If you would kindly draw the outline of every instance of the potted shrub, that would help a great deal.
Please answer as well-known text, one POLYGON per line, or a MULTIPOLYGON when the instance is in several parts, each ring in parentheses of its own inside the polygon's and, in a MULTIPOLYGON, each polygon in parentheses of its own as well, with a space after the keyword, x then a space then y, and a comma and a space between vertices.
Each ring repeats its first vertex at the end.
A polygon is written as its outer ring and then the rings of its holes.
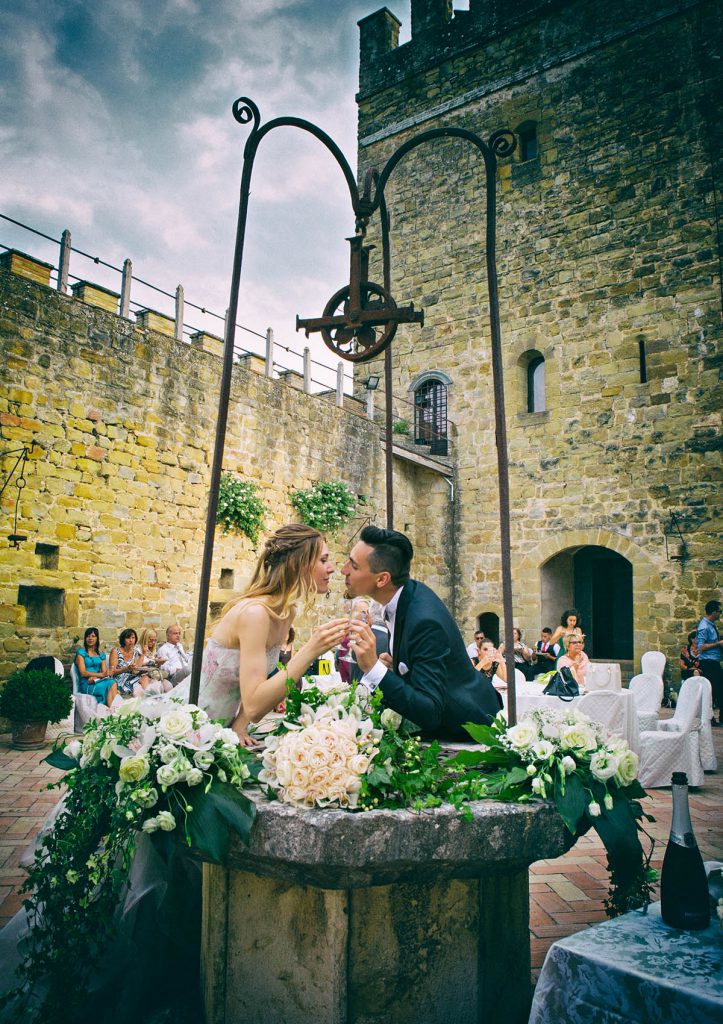
POLYGON ((43 746, 48 722, 57 723, 69 714, 72 707, 72 697, 66 681, 48 669, 38 670, 19 670, 10 675, 0 694, 0 714, 11 721, 13 746, 18 749, 36 749, 43 746))

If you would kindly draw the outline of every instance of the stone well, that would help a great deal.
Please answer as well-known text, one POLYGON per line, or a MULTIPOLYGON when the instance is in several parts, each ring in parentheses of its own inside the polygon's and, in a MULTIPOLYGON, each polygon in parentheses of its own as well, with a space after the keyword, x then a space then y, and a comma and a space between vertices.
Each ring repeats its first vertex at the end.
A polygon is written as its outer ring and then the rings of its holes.
POLYGON ((470 822, 449 806, 421 813, 381 810, 356 814, 333 810, 299 810, 260 799, 248 849, 235 840, 226 867, 204 864, 203 935, 203 973, 207 1024, 493 1024, 525 1024, 529 1008, 530 981, 528 865, 537 860, 557 857, 570 845, 570 837, 553 805, 540 803, 521 805, 486 802, 473 803, 470 822))

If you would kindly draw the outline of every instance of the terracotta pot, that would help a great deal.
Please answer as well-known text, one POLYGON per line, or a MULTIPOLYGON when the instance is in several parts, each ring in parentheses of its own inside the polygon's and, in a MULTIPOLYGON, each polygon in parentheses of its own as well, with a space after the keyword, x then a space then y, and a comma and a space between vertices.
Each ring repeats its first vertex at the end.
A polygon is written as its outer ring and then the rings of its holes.
POLYGON ((38 749, 44 746, 48 722, 44 720, 39 721, 35 720, 29 721, 11 721, 12 735, 12 746, 16 749, 25 750, 38 749))

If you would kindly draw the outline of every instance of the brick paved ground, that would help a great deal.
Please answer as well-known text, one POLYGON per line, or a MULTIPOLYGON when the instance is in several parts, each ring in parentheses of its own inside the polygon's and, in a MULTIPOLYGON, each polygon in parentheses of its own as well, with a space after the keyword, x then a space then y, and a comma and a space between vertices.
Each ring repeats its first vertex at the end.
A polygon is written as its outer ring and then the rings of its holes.
MULTIPOLYGON (((530 923, 533 982, 537 977, 547 950, 556 939, 569 935, 605 918, 602 905, 607 889, 604 848, 596 837, 585 836, 561 859, 537 862, 530 870, 530 923)), ((22 903, 16 891, 25 875, 18 862, 24 849, 34 836, 45 815, 58 799, 58 790, 45 790, 48 783, 60 777, 61 773, 41 762, 47 751, 22 752, 11 750, 9 734, 0 735, 0 925, 6 923, 22 903)), ((704 787, 691 791, 690 800, 694 828, 704 859, 723 859, 723 729, 714 730, 719 768, 717 773, 707 773, 704 787)), ((657 843, 653 864, 660 869, 670 826, 671 798, 670 789, 652 790, 646 806, 657 822, 649 828, 657 843)))

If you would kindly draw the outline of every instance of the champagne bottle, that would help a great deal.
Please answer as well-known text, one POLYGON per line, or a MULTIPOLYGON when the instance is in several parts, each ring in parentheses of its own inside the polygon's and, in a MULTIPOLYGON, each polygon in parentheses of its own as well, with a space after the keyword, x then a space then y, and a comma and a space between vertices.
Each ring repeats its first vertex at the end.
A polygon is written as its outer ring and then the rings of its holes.
POLYGON ((664 922, 674 928, 689 930, 701 930, 708 926, 710 919, 709 894, 703 861, 693 833, 688 802, 688 782, 686 773, 677 772, 672 775, 672 800, 673 804, 671 831, 663 862, 661 877, 661 915, 664 922))

